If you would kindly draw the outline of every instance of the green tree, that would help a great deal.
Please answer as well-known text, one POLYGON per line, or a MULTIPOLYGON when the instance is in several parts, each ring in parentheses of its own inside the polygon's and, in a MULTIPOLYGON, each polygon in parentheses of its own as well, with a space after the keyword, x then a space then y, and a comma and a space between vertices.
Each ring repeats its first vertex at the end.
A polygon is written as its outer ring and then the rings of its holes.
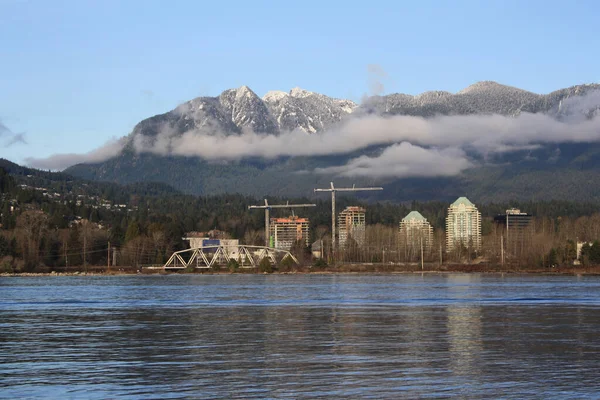
POLYGON ((580 255, 580 259, 581 259, 583 264, 589 264, 589 258, 591 250, 591 245, 588 243, 584 243, 582 246, 580 255))
POLYGON ((121 246, 124 240, 125 235, 123 231, 123 230, 119 224, 116 224, 115 226, 110 229, 110 232, 109 239, 112 245, 117 247, 121 246))
POLYGON ((564 259, 565 263, 571 264, 577 257, 577 247, 575 242, 571 240, 568 240, 565 249, 564 259))
POLYGON ((283 258, 279 264, 279 269, 282 271, 289 271, 295 268, 296 264, 292 258, 293 257, 287 256, 283 258))
POLYGON ((125 236, 125 241, 126 243, 136 238, 140 235, 140 227, 137 221, 136 222, 135 220, 129 223, 125 236))
POLYGON ((321 258, 316 258, 313 264, 313 267, 318 268, 326 268, 328 265, 325 259, 321 258))
POLYGON ((600 242, 596 241, 591 245, 589 252, 589 260, 591 264, 595 265, 599 265, 600 263, 600 242))
POLYGON ((227 265, 228 270, 231 272, 237 272, 239 268, 239 263, 234 259, 230 259, 227 265))
POLYGON ((552 248, 549 252, 547 257, 546 266, 547 267, 553 267, 557 265, 558 261, 558 254, 555 248, 552 248))
POLYGON ((6 229, 12 229, 11 222, 11 217, 10 204, 7 202, 5 202, 2 207, 1 217, 1 221, 0 222, 1 223, 3 228, 6 229))
POLYGON ((273 272, 273 268, 270 259, 267 257, 265 257, 260 261, 259 266, 259 270, 260 272, 271 273, 273 272))
POLYGON ((4 257, 10 255, 10 243, 5 237, 0 235, 0 257, 4 257))

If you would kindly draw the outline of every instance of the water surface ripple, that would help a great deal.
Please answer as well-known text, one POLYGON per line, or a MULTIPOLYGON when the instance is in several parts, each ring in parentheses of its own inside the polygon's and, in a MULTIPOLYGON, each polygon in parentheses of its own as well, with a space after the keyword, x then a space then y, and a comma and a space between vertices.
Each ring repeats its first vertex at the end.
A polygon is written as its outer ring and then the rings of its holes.
POLYGON ((188 275, 112 277, 0 277, 0 398, 71 398, 102 399, 119 397, 140 399, 201 398, 600 398, 600 277, 453 274, 447 275, 188 275))

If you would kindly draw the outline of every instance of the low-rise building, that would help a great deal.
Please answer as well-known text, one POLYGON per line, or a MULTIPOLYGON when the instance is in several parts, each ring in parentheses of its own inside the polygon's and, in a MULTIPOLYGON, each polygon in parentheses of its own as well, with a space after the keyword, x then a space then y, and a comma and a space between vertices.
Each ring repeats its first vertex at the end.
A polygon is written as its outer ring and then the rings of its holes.
MULTIPOLYGON (((190 232, 182 239, 189 242, 189 248, 193 249, 198 248, 203 248, 203 251, 209 253, 215 252, 220 247, 222 247, 224 252, 225 250, 229 256, 237 260, 240 256, 239 241, 238 239, 220 238, 214 235, 215 231, 212 231, 207 232, 190 232), (209 235, 210 232, 214 233, 209 235)), ((225 234, 220 236, 226 236, 225 234)), ((223 232, 221 231, 216 231, 217 232, 223 232)))

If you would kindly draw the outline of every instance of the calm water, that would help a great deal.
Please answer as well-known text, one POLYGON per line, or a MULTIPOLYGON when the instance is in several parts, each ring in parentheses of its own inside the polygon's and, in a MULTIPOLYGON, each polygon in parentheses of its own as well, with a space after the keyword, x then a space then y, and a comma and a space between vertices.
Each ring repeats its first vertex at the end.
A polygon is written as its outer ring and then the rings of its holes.
POLYGON ((458 275, 337 275, 265 276, 261 275, 105 277, 0 278, 0 397, 7 398, 224 398, 494 398, 600 398, 600 277, 579 277, 458 275))

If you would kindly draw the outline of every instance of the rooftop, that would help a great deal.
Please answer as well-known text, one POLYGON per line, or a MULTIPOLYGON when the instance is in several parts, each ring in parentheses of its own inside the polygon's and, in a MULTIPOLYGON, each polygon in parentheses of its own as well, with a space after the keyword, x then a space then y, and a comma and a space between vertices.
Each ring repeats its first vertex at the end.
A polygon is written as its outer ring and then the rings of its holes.
POLYGON ((342 212, 342 213, 347 212, 365 212, 366 210, 365 208, 358 206, 347 206, 342 212))
POLYGON ((453 204, 452 202, 452 206, 457 206, 461 205, 470 206, 474 206, 474 204, 465 197, 459 197, 453 204))
POLYGON ((303 218, 296 216, 291 216, 287 217, 281 217, 271 218, 271 221, 275 223, 305 223, 309 222, 308 218, 303 218))
POLYGON ((411 211, 410 213, 405 216, 402 220, 403 221, 414 220, 425 221, 426 223, 427 219, 421 215, 418 211, 411 211))

